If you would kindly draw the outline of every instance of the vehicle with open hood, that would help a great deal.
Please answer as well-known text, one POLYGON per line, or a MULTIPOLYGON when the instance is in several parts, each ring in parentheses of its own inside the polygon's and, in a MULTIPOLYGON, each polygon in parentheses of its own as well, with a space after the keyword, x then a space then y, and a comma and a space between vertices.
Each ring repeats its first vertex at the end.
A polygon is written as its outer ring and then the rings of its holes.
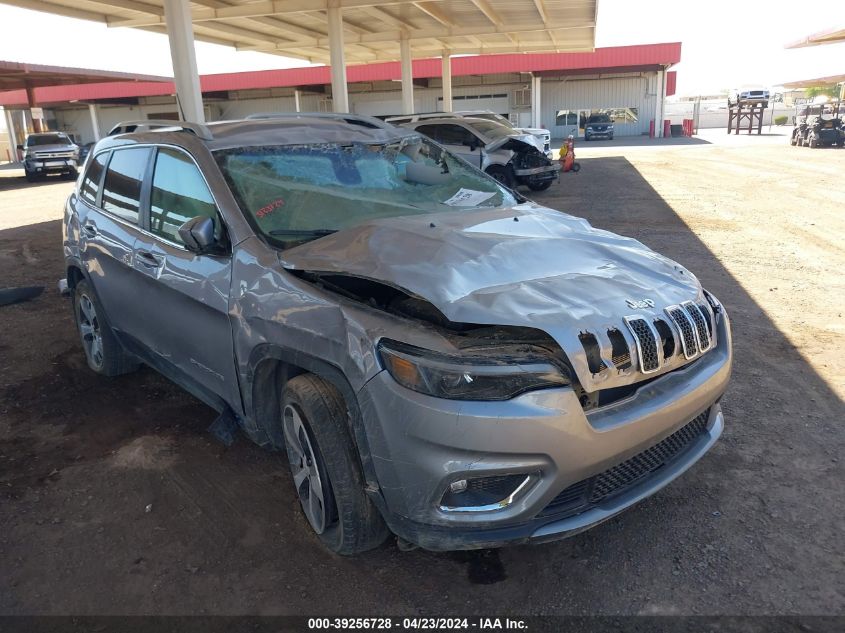
POLYGON ((448 151, 474 165, 509 188, 524 185, 535 191, 545 190, 559 177, 560 163, 549 159, 544 152, 542 141, 532 134, 518 132, 495 121, 470 117, 460 118, 438 118, 403 124, 407 128, 412 129, 434 140, 445 147, 448 151))
POLYGON ((408 544, 441 551, 561 539, 608 519, 662 488, 701 458, 721 435, 724 422, 720 403, 731 372, 731 334, 726 310, 690 271, 636 241, 591 227, 585 220, 537 205, 418 133, 356 115, 300 114, 202 125, 181 123, 110 136, 98 142, 64 210, 63 241, 74 319, 89 368, 105 376, 119 375, 147 363, 219 412, 213 431, 227 442, 238 428, 259 445, 287 453, 292 484, 312 532, 331 550, 347 555, 378 546, 392 533, 408 544))
POLYGON ((553 158, 550 142, 551 138, 550 131, 544 128, 516 127, 509 119, 502 115, 488 110, 465 110, 463 111, 422 113, 407 115, 399 115, 387 117, 384 121, 397 125, 401 125, 439 118, 476 118, 494 121, 512 129, 516 132, 522 134, 530 134, 541 140, 544 154, 549 158, 553 158))

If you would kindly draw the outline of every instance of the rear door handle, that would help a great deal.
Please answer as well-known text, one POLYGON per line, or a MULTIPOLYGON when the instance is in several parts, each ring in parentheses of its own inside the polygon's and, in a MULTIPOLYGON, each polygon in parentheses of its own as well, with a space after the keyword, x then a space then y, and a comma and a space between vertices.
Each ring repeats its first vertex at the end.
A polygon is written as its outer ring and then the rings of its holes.
POLYGON ((98 234, 98 230, 96 226, 89 223, 83 225, 82 229, 86 236, 92 238, 96 237, 98 234))
POLYGON ((136 253, 136 261, 142 265, 151 268, 157 268, 161 266, 163 261, 163 257, 157 256, 150 252, 141 250, 136 253))

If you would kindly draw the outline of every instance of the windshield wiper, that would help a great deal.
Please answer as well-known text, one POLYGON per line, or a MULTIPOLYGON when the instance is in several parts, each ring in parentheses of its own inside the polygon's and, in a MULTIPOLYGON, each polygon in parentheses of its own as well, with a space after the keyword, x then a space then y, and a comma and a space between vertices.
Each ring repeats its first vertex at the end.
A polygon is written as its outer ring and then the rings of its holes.
POLYGON ((300 236, 305 237, 320 237, 330 235, 336 233, 338 230, 328 229, 300 230, 295 229, 280 229, 268 231, 271 236, 292 236, 296 237, 300 236))

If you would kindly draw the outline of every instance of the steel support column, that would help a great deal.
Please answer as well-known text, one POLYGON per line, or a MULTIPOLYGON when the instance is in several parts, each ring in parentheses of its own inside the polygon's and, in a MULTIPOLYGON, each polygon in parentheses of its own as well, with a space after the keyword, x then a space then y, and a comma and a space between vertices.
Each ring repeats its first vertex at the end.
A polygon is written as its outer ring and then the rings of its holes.
POLYGON ((25 89, 32 122, 33 130, 36 133, 46 131, 46 125, 44 125, 43 120, 32 116, 32 109, 39 107, 35 95, 35 90, 33 86, 27 85, 25 89))
POLYGON ((451 58, 449 52, 443 52, 441 60, 442 92, 442 110, 445 112, 453 112, 452 95, 452 85, 451 58))
POLYGON ((330 55, 332 93, 333 112, 349 112, 349 101, 345 60, 342 15, 342 10, 339 0, 329 0, 327 14, 330 55))
POLYGON ((402 114, 410 114, 414 113, 413 76, 413 71, 410 40, 404 34, 400 41, 400 54, 401 76, 402 98, 402 114))
POLYGON ((541 127, 541 101, 542 97, 541 90, 541 77, 532 75, 531 86, 531 101, 532 127, 538 128, 541 127))
POLYGON ((298 89, 294 89, 294 100, 295 112, 301 112, 301 91, 298 89))
POLYGON ((186 0, 164 0, 164 7, 166 26, 170 47, 178 105, 184 120, 197 123, 204 123, 205 121, 194 43, 194 38, 190 2, 186 0))
POLYGON ((659 138, 663 136, 663 123, 664 113, 665 91, 665 69, 657 70, 656 84, 655 107, 655 112, 654 116, 655 122, 655 137, 659 138))
POLYGON ((93 133, 94 138, 94 142, 100 141, 101 136, 99 126, 99 122, 98 117, 97 108, 96 104, 88 104, 89 112, 93 133))
POLYGON ((17 162, 18 158, 17 141, 15 136, 14 123, 11 112, 8 108, 4 108, 4 112, 10 148, 10 156, 12 162, 17 162))

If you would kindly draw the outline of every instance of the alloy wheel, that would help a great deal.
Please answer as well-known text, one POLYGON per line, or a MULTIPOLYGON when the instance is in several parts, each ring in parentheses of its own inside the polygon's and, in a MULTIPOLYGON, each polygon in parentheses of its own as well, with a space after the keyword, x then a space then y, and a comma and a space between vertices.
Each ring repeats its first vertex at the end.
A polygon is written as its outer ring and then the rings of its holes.
POLYGON ((314 451, 313 444, 300 412, 293 405, 287 405, 284 410, 283 425, 285 443, 294 484, 306 517, 317 534, 322 534, 326 528, 328 512, 326 506, 323 484, 326 480, 314 451))
POLYGON ((79 298, 78 322, 83 345, 86 354, 90 361, 97 367, 102 367, 103 363, 103 343, 99 320, 96 311, 94 304, 88 295, 84 294, 79 298))

